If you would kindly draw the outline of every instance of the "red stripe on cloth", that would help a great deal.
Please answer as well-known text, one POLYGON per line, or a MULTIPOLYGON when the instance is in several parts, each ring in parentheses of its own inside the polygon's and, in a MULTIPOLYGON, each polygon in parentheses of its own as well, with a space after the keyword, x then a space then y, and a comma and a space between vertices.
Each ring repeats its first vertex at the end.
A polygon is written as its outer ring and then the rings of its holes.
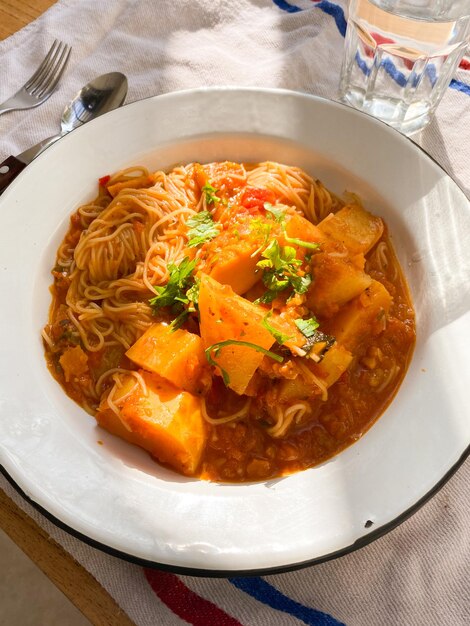
POLYGON ((461 61, 459 66, 461 68, 459 69, 470 70, 470 61, 464 58, 461 61))
POLYGON ((243 626, 240 622, 229 615, 209 601, 203 598, 188 588, 176 575, 158 570, 144 569, 144 574, 151 587, 158 597, 179 617, 194 626, 243 626))

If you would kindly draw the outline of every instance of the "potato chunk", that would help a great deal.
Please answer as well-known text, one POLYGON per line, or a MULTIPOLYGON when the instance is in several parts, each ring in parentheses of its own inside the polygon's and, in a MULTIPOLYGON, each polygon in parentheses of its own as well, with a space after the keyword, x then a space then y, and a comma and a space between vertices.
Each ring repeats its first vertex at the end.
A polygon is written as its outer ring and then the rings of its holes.
MULTIPOLYGON (((201 335, 205 349, 216 343, 229 340, 248 342, 269 350, 275 340, 272 334, 262 326, 262 320, 264 316, 264 310, 260 307, 237 295, 228 285, 222 285, 205 274, 201 278, 199 297, 200 327, 201 335)), ((264 358, 263 354, 250 347, 235 345, 229 345, 221 348, 218 356, 212 355, 219 367, 225 371, 229 378, 228 386, 239 394, 243 394, 255 372, 264 358)))
MULTIPOLYGON (((326 352, 326 354, 319 363, 309 359, 302 359, 302 363, 317 377, 322 380, 326 388, 328 388, 335 383, 338 379, 348 368, 353 358, 352 354, 342 346, 336 343, 326 352)), ((306 400, 320 395, 321 391, 318 386, 313 383, 308 381, 301 374, 297 378, 281 380, 279 384, 279 392, 277 398, 279 402, 302 400, 306 400)))
POLYGON ((334 384, 348 368, 354 356, 343 346, 335 343, 326 353, 322 360, 317 363, 309 362, 309 366, 312 372, 324 380, 327 388, 334 384))
POLYGON ((328 236, 344 244, 352 256, 361 253, 365 254, 375 245, 382 235, 384 228, 381 218, 373 215, 358 205, 347 205, 335 214, 328 215, 317 227, 328 236))
POLYGON ((372 280, 370 276, 360 269, 346 257, 340 257, 327 253, 318 253, 313 256, 312 261, 313 275, 314 279, 307 295, 307 304, 316 314, 329 317, 338 312, 339 308, 355 297, 362 293, 371 284, 372 280))
POLYGON ((386 318, 392 302, 392 296, 380 282, 373 280, 370 286, 360 295, 344 306, 336 316, 327 322, 327 332, 335 337, 339 343, 355 355, 362 343, 368 336, 380 334, 385 328, 386 318))
POLYGON ((146 386, 146 395, 134 376, 129 374, 124 380, 122 386, 112 400, 120 411, 121 419, 110 409, 106 398, 102 401, 96 417, 99 425, 114 434, 149 451, 151 455, 186 475, 194 475, 198 467, 206 440, 206 425, 200 409, 200 399, 187 392, 178 390, 172 385, 156 375, 140 371, 146 386))
POLYGON ((144 369, 158 374, 172 383, 179 388, 194 393, 201 393, 204 388, 203 370, 208 366, 205 358, 203 343, 200 337, 183 329, 178 329, 174 331, 171 327, 162 323, 155 323, 136 341, 126 353, 127 357, 144 369))
POLYGON ((305 218, 297 214, 294 214, 287 216, 285 227, 286 232, 289 237, 298 239, 312 243, 322 243, 325 239, 325 233, 320 230, 320 229, 305 218))
POLYGON ((318 388, 306 381, 300 375, 293 379, 282 379, 277 382, 278 393, 276 398, 279 403, 294 402, 301 400, 308 400, 318 393, 318 388))
POLYGON ((210 276, 220 283, 226 285, 230 285, 234 292, 240 295, 245 293, 259 281, 261 274, 256 271, 256 265, 261 254, 255 254, 258 247, 257 243, 240 240, 240 241, 222 248, 217 255, 217 260, 209 272, 210 276))

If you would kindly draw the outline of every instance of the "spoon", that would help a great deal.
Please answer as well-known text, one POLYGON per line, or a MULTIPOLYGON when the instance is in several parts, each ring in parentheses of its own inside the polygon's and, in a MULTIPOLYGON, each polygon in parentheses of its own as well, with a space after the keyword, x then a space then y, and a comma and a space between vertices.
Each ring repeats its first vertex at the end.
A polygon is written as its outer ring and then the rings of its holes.
POLYGON ((119 72, 112 72, 103 75, 93 80, 83 87, 66 107, 63 112, 61 120, 61 132, 44 140, 16 156, 10 156, 0 164, 0 194, 8 186, 31 161, 47 148, 72 130, 93 119, 122 105, 127 94, 127 78, 119 72))

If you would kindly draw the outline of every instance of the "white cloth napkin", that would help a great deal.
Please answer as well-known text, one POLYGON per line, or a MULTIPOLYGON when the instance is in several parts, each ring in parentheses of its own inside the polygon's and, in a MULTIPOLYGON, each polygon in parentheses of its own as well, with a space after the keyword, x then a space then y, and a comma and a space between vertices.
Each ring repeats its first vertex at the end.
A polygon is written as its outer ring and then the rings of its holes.
MULTIPOLYGON (((0 44, 0 102, 16 91, 57 36, 73 46, 72 61, 59 89, 44 106, 27 112, 13 112, 0 117, 0 162, 59 130, 62 109, 84 83, 104 72, 123 71, 129 78, 128 101, 184 88, 221 84, 288 88, 336 98, 345 23, 345 1, 277 0, 162 0, 155 2, 148 0, 61 0, 42 17, 0 44)), ((217 580, 151 572, 98 551, 56 527, 21 498, 2 476, 0 486, 81 563, 112 595, 137 626, 193 624, 211 626, 243 624, 247 626, 306 624, 332 626, 343 622, 349 626, 390 625, 462 625, 470 623, 470 486, 470 464, 468 460, 442 490, 409 520, 376 542, 343 558, 299 571, 261 578, 217 580)), ((416 139, 470 195, 470 70, 463 66, 445 96, 431 125, 416 139)))

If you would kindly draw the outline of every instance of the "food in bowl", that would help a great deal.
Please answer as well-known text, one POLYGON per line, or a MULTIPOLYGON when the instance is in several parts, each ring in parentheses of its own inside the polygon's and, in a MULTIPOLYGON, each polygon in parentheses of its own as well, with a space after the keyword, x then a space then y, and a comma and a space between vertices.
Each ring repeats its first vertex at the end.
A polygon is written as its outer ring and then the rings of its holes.
POLYGON ((69 229, 57 253, 49 319, 43 333, 48 366, 65 391, 110 432, 149 451, 155 459, 185 475, 220 481, 258 481, 288 474, 322 463, 358 439, 377 419, 394 396, 406 372, 415 341, 414 313, 407 286, 382 219, 366 210, 354 194, 341 199, 297 167, 270 162, 251 164, 220 162, 202 165, 195 163, 153 173, 140 166, 100 179, 98 198, 75 211, 69 229))

